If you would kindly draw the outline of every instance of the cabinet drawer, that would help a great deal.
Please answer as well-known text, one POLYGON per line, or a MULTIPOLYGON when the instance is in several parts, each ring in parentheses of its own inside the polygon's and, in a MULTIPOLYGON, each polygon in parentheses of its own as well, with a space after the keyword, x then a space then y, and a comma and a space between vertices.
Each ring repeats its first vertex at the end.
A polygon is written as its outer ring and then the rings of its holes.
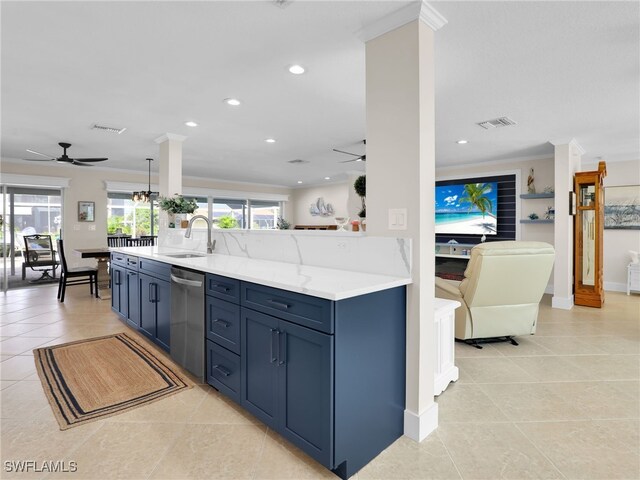
POLYGON ((213 274, 206 274, 206 294, 209 295, 238 304, 240 295, 240 284, 239 280, 213 274))
POLYGON ((126 256, 126 263, 125 265, 127 269, 131 270, 138 271, 139 264, 139 260, 138 257, 132 256, 126 256))
POLYGON ((211 341, 207 339, 207 382, 214 387, 238 403, 240 403, 240 357, 211 341))
POLYGON ((208 339, 221 345, 235 353, 240 355, 240 306, 210 296, 206 296, 206 335, 208 339))
POLYGON ((122 253, 116 252, 112 252, 111 255, 111 263, 125 267, 126 267, 127 261, 127 255, 122 253))
POLYGON ((242 282, 241 289, 241 305, 268 314, 317 330, 327 333, 332 334, 334 330, 334 324, 333 303, 329 300, 319 298, 246 282, 242 282))
POLYGON ((171 280, 170 279, 171 265, 166 263, 147 259, 145 258, 138 258, 138 265, 140 273, 145 273, 167 281, 171 280))

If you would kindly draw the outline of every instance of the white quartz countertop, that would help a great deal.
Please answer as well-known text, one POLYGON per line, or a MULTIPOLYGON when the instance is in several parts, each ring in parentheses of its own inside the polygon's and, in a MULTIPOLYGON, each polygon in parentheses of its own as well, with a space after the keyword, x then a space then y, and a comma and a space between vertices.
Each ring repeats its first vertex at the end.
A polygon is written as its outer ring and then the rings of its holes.
POLYGON ((166 255, 181 253, 203 253, 168 247, 130 247, 114 248, 110 250, 155 260, 203 272, 216 274, 237 279, 331 300, 341 300, 412 283, 411 277, 398 277, 303 265, 218 254, 210 254, 203 257, 187 258, 174 258, 166 255))

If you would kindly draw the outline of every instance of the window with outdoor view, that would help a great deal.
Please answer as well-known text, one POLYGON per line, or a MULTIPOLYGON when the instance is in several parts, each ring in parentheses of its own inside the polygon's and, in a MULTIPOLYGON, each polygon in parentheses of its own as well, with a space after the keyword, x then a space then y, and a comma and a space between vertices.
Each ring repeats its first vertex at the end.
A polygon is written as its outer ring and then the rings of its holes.
POLYGON ((277 224, 277 220, 280 215, 281 207, 280 202, 274 201, 264 201, 250 200, 250 221, 251 229, 276 229, 277 224))
POLYGON ((107 214, 107 235, 122 234, 130 235, 136 237, 151 235, 157 235, 158 231, 158 210, 157 202, 153 201, 153 203, 135 202, 131 200, 131 195, 122 193, 108 193, 107 214))
POLYGON ((247 200, 229 199, 223 199, 215 198, 213 201, 213 220, 214 228, 219 228, 223 229, 232 228, 247 228, 247 200))

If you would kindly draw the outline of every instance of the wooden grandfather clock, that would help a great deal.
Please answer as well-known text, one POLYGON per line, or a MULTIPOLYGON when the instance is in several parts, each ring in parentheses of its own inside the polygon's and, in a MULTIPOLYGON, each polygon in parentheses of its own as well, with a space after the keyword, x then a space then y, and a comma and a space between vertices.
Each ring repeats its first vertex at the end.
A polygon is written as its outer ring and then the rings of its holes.
POLYGON ((600 308, 604 302, 603 277, 603 239, 604 217, 604 198, 603 181, 606 175, 606 162, 599 162, 597 171, 579 172, 574 175, 574 189, 577 203, 574 221, 574 304, 579 305, 600 308))

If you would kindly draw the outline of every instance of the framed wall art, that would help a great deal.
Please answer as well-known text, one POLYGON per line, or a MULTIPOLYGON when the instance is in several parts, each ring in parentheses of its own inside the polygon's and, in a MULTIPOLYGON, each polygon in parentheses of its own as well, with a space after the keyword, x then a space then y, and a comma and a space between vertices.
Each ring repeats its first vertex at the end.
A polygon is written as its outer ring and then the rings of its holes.
POLYGON ((605 188, 604 225, 604 229, 623 229, 640 230, 640 185, 630 185, 626 186, 613 186, 605 188))
POLYGON ((95 222, 95 202, 89 201, 78 201, 78 222, 95 222))

